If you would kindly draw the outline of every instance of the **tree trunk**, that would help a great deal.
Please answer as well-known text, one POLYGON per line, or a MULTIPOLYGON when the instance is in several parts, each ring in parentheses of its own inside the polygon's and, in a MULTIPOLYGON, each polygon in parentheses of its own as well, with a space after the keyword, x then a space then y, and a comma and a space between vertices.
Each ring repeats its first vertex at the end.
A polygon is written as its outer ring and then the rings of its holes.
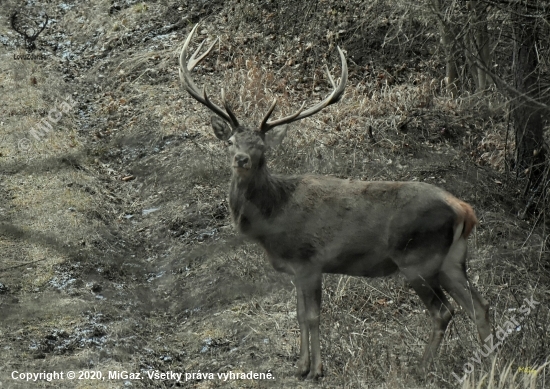
POLYGON ((455 45, 455 37, 448 27, 442 32, 441 43, 445 51, 446 59, 446 71, 445 82, 447 91, 453 98, 457 98, 458 96, 457 80, 458 76, 456 60, 455 53, 456 50, 455 45))
MULTIPOLYGON (((519 175, 526 172, 529 188, 536 188, 543 172, 544 153, 543 144, 543 122, 541 109, 528 102, 521 96, 516 96, 512 104, 512 116, 514 120, 516 145, 516 165, 519 175)), ((538 68, 538 59, 536 51, 537 36, 535 19, 520 15, 524 12, 518 12, 514 14, 514 34, 515 42, 514 46, 513 65, 514 85, 517 91, 538 101, 541 101, 538 68)))
POLYGON ((447 92, 454 98, 458 97, 457 82, 458 74, 456 60, 456 35, 452 29, 451 24, 444 20, 446 13, 442 12, 441 1, 439 0, 432 0, 432 5, 438 21, 438 25, 440 32, 440 41, 444 51, 446 64, 445 81, 447 92))
POLYGON ((466 58, 470 67, 471 75, 475 82, 477 91, 483 91, 488 88, 492 80, 488 73, 484 69, 491 67, 492 57, 490 46, 490 40, 487 25, 487 4, 478 0, 472 0, 467 2, 467 7, 470 12, 470 25, 466 37, 467 41, 466 46, 466 58))

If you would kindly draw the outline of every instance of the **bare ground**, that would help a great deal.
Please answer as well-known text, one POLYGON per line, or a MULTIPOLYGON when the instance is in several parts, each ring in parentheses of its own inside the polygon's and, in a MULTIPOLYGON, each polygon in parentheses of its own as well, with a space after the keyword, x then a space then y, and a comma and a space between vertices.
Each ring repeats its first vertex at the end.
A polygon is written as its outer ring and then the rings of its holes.
MULTIPOLYGON (((460 310, 447 331, 439 356, 427 375, 417 375, 414 368, 428 338, 430 322, 418 297, 400 277, 372 280, 333 275, 325 276, 321 331, 325 376, 318 384, 293 378, 298 351, 295 293, 290 278, 271 269, 259 247, 242 240, 232 229, 226 199, 230 173, 223 148, 209 128, 209 112, 180 90, 176 56, 193 23, 203 20, 198 39, 221 37, 221 44, 196 74, 197 83, 206 84, 214 97, 224 84, 239 114, 256 124, 274 95, 280 98, 280 112, 288 113, 304 100, 315 101, 328 91, 318 54, 322 52, 330 65, 338 62, 330 38, 312 49, 268 29, 259 32, 256 12, 237 2, 71 2, 38 3, 55 19, 38 39, 38 52, 51 53, 45 61, 15 60, 13 54, 24 54, 22 39, 9 28, 9 12, 16 3, 3 4, 0 22, 1 54, 0 193, 0 388, 243 387, 449 388, 459 386, 456 378, 478 350, 475 328, 460 310), (38 140, 28 131, 64 100, 76 104, 38 140), (83 379, 28 382, 12 378, 13 372, 81 372, 83 379), (270 373, 273 379, 219 379, 217 373, 270 373), (183 373, 182 380, 148 378, 154 371, 183 373), (140 379, 108 376, 110 371, 140 373, 140 379)), ((293 126, 283 146, 269 155, 271 170, 282 173, 314 173, 373 180, 418 180, 438 184, 474 206, 480 222, 470 242, 469 278, 490 302, 495 330, 512 317, 528 297, 540 303, 517 325, 496 352, 477 363, 470 379, 490 370, 493 361, 498 375, 511 362, 519 383, 534 377, 522 368, 536 369, 548 359, 549 320, 548 233, 535 218, 518 219, 520 190, 502 168, 507 126, 504 103, 497 93, 481 101, 477 96, 453 102, 441 93, 436 57, 425 55, 396 66, 393 50, 378 47, 376 34, 362 46, 348 37, 350 80, 343 102, 293 126), (365 59, 364 50, 379 50, 365 59)), ((546 387, 547 370, 540 371, 537 387, 546 387)), ((277 19, 283 11, 267 10, 266 20, 277 19)))

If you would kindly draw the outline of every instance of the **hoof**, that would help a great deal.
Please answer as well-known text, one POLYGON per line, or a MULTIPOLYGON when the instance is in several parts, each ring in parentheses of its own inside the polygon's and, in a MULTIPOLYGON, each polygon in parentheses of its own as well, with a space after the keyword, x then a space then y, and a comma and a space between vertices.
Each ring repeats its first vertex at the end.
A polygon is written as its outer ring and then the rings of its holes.
POLYGON ((418 364, 418 365, 411 367, 411 368, 410 372, 415 379, 420 381, 424 381, 426 378, 428 374, 428 370, 425 364, 418 364))
POLYGON ((296 377, 300 379, 304 379, 308 374, 310 371, 310 366, 309 361, 305 362, 302 362, 299 360, 296 365, 297 367, 297 371, 295 374, 296 377))
POLYGON ((320 378, 323 377, 323 373, 322 364, 319 364, 317 367, 309 372, 306 378, 307 380, 311 380, 316 381, 320 378))
POLYGON ((323 373, 321 372, 309 372, 309 373, 306 378, 306 380, 318 381, 319 379, 319 378, 323 377, 323 373))
POLYGON ((294 375, 296 378, 301 379, 305 379, 308 374, 309 371, 305 371, 298 370, 294 375))

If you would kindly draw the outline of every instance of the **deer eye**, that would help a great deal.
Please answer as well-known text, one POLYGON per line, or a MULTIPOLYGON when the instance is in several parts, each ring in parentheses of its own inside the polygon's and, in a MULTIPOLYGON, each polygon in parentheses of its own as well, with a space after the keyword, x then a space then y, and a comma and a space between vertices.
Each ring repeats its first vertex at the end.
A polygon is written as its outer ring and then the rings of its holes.
POLYGON ((227 139, 226 144, 229 146, 233 145, 233 141, 232 140, 228 140, 227 139))

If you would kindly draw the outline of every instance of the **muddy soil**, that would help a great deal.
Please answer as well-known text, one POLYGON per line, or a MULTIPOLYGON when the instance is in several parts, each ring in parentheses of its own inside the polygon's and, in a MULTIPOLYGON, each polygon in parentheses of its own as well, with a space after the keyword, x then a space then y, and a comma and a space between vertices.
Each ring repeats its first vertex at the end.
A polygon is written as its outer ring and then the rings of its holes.
MULTIPOLYGON (((320 66, 326 61, 335 75, 339 71, 333 37, 323 37, 314 48, 297 38, 304 31, 280 31, 275 22, 290 13, 267 2, 263 8, 249 8, 239 1, 92 1, 2 2, 0 20, 0 91, 0 388, 210 388, 319 387, 456 388, 465 365, 478 350, 475 328, 460 309, 448 330, 440 354, 426 375, 414 369, 429 336, 430 321, 419 298, 400 276, 372 280, 334 275, 325 276, 321 327, 325 377, 316 384, 293 377, 300 343, 292 279, 272 269, 261 249, 235 233, 228 213, 227 196, 230 173, 224 145, 213 136, 208 110, 189 97, 179 86, 177 54, 194 23, 202 21, 193 48, 203 39, 221 40, 203 66, 195 70, 195 80, 216 98, 224 85, 238 115, 251 123, 258 123, 275 95, 281 101, 277 114, 289 114, 307 100, 311 105, 331 90, 320 66), (36 39, 35 58, 19 59, 27 53, 23 37, 11 27, 11 17, 16 10, 27 24, 49 15, 48 25, 36 39)), ((530 297, 539 303, 498 349, 498 370, 513 362, 513 368, 540 366, 548 355, 548 234, 534 218, 517 219, 521 206, 513 181, 488 161, 487 153, 497 149, 486 142, 488 126, 495 143, 504 138, 507 124, 498 95, 493 106, 478 102, 460 105, 443 95, 429 42, 404 53, 405 62, 396 65, 396 50, 376 43, 392 25, 381 23, 364 35, 343 34, 338 39, 348 45, 350 79, 344 100, 316 116, 293 125, 282 147, 267 154, 271 170, 285 174, 315 173, 364 180, 413 180, 437 184, 473 205, 481 222, 471 240, 468 270, 472 281, 490 302, 494 328, 505 323, 530 297)), ((474 377, 491 369, 491 357, 476 363, 474 377)), ((303 9, 320 19, 319 9, 303 9)))

